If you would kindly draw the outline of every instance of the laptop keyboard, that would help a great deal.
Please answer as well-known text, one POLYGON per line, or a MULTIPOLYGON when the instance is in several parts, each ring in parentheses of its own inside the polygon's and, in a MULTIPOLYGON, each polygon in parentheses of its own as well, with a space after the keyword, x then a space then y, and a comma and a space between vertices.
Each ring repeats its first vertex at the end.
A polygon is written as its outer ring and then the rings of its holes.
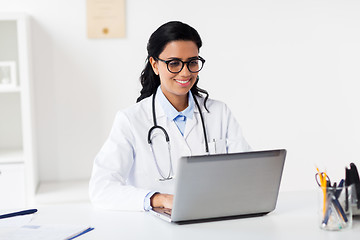
POLYGON ((164 213, 170 216, 171 216, 172 210, 171 209, 167 209, 163 211, 165 212, 164 213))

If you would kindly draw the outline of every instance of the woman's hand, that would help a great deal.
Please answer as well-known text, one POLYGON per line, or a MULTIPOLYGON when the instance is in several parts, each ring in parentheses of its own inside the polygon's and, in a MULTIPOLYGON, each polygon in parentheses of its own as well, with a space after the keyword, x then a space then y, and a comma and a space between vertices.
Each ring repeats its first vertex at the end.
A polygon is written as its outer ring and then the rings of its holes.
POLYGON ((173 195, 169 194, 165 194, 157 193, 153 195, 150 200, 150 203, 152 207, 158 207, 172 209, 173 201, 173 195))

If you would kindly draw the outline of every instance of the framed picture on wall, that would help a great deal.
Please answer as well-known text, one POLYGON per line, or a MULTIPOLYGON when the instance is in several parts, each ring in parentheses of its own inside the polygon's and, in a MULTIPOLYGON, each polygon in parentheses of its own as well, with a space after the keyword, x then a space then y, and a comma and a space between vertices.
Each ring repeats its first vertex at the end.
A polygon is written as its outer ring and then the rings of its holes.
POLYGON ((9 88, 13 88, 17 86, 16 75, 16 65, 15 61, 0 61, 0 88, 6 89, 9 88))

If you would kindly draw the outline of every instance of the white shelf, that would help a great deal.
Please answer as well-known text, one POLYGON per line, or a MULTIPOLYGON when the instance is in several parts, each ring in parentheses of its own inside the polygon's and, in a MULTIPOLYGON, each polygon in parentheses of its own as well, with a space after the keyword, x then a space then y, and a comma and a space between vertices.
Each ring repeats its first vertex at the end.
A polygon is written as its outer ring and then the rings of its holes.
POLYGON ((24 155, 22 150, 20 149, 11 150, 5 149, 7 150, 0 150, 0 164, 9 163, 23 163, 24 161, 24 155))
POLYGON ((20 93, 20 88, 19 86, 15 87, 11 86, 13 87, 8 87, 0 86, 0 93, 20 93))
POLYGON ((0 165, 2 173, 0 176, 0 185, 1 199, 6 196, 6 199, 1 202, 1 208, 16 207, 18 208, 30 205, 33 202, 38 181, 36 161, 36 152, 33 98, 31 68, 30 62, 31 58, 31 47, 29 35, 29 19, 26 14, 18 13, 0 13, 0 33, 1 39, 0 44, 1 62, 15 62, 15 73, 12 74, 14 81, 7 82, 1 81, 0 88, 0 114, 1 118, 0 131, 0 165))

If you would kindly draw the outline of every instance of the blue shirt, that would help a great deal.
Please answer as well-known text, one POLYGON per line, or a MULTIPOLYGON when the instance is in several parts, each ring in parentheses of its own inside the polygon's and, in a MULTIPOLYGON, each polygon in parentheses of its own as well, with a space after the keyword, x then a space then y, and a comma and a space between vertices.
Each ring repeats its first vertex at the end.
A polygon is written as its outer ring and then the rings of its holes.
POLYGON ((160 104, 162 107, 166 115, 170 121, 174 121, 179 130, 182 135, 184 135, 186 123, 186 119, 188 118, 192 119, 194 114, 194 105, 195 105, 192 93, 189 90, 188 99, 188 107, 184 110, 182 112, 178 112, 171 103, 170 103, 161 90, 160 85, 157 90, 158 99, 160 104))

